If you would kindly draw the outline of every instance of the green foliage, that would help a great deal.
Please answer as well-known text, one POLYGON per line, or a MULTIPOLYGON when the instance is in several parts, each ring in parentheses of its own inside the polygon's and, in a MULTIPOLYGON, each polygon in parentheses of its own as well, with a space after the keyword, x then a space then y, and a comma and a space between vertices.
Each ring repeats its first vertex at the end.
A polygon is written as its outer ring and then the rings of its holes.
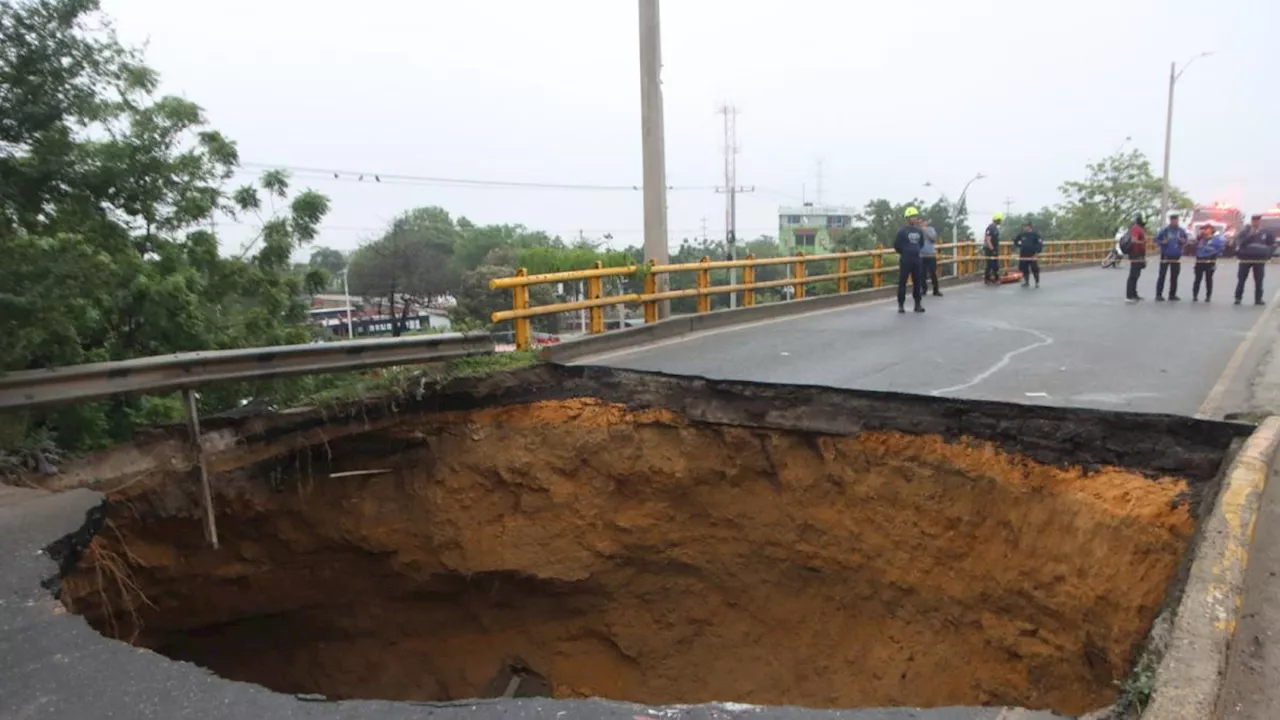
MULTIPOLYGON (((179 97, 155 97, 156 78, 135 52, 121 46, 91 0, 30 0, 0 3, 0 229, 5 259, 0 271, 0 372, 197 350, 294 343, 307 340, 305 292, 324 279, 322 273, 295 274, 290 259, 293 252, 314 238, 328 207, 328 198, 309 190, 291 196, 287 174, 279 171, 265 173, 257 184, 229 192, 224 187, 239 161, 234 144, 206 126, 201 108, 179 97), (238 257, 221 257, 216 236, 206 228, 217 212, 257 216, 260 231, 238 257)), ((19 430, 5 433, 73 449, 96 447, 128 437, 134 426, 175 418, 181 407, 172 398, 122 398, 21 416, 19 430)), ((240 402, 239 388, 208 391, 201 400, 205 410, 222 410, 240 402)))
MULTIPOLYGON (((1128 152, 1122 152, 1086 166, 1087 176, 1084 180, 1065 182, 1059 187, 1064 199, 1058 210, 1061 216, 1063 234, 1068 239, 1086 239, 1109 238, 1120 228, 1130 222, 1134 214, 1140 212, 1153 219, 1158 214, 1162 192, 1162 180, 1153 173, 1149 160, 1140 150, 1133 150, 1128 152)), ((1171 207, 1188 207, 1193 203, 1186 194, 1175 188, 1171 188, 1170 199, 1171 207)))

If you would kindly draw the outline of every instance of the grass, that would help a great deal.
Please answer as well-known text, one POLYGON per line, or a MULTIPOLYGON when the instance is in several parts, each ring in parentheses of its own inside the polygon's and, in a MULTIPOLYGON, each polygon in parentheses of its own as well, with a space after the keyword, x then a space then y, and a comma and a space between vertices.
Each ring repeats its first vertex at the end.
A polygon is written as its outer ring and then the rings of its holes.
POLYGON ((333 382, 322 389, 302 397, 294 405, 335 405, 365 398, 420 393, 426 386, 460 378, 479 377, 531 367, 541 362, 537 354, 531 350, 464 357, 436 364, 398 366, 362 373, 353 373, 333 377, 333 382))
POLYGON ((1155 682, 1158 663, 1156 653, 1147 647, 1129 675, 1121 684, 1119 697, 1115 706, 1121 717, 1137 717, 1143 712, 1149 703, 1155 688, 1155 682))

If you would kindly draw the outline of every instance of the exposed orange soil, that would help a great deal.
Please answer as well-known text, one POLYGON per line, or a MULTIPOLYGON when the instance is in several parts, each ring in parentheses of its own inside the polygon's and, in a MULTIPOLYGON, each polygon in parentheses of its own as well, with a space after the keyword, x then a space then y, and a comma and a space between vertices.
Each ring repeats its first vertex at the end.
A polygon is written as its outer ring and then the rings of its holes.
POLYGON ((313 448, 309 470, 278 473, 263 464, 215 477, 223 549, 205 549, 188 492, 161 490, 133 497, 116 509, 63 596, 97 627, 223 674, 284 691, 398 699, 453 699, 492 693, 495 672, 516 658, 547 677, 557 696, 603 696, 654 703, 730 701, 817 706, 1011 704, 1077 715, 1110 702, 1172 579, 1195 523, 1179 496, 1187 485, 1110 469, 1094 474, 1036 464, 988 445, 887 432, 837 437, 689 423, 667 411, 632 411, 586 398, 412 418, 395 427, 313 448), (322 471, 332 454, 332 471, 389 468, 381 476, 328 479, 322 471), (137 590, 92 567, 94 557, 125 568, 137 590))

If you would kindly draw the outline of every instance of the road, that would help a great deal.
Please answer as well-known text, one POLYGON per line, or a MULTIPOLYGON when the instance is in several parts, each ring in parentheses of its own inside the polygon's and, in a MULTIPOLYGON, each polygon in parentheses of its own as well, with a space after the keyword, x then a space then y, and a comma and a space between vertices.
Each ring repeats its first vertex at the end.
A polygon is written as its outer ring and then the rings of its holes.
MULTIPOLYGON (((1189 287, 1183 286, 1181 302, 1154 303, 1155 272, 1145 272, 1139 291, 1150 299, 1133 305, 1122 300, 1126 269, 1086 269, 1045 273, 1041 287, 963 285, 947 289, 943 298, 926 298, 926 314, 897 314, 894 300, 884 300, 708 332, 583 359, 577 362, 726 379, 795 383, 1053 405, 1194 415, 1204 407, 1206 415, 1219 417, 1245 399, 1249 374, 1273 335, 1270 307, 1231 304, 1236 266, 1226 262, 1219 270, 1217 294, 1211 303, 1191 303, 1189 287)), ((1182 278, 1186 284, 1190 275, 1188 263, 1182 278)))

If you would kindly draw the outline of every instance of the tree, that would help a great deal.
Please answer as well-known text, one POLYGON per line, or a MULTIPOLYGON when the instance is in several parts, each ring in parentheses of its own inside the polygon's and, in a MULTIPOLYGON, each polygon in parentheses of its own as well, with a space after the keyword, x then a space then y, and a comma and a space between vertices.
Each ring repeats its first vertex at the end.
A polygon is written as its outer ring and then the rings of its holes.
POLYGON ((354 293, 369 297, 386 298, 387 311, 392 317, 392 333, 398 337, 406 331, 410 310, 425 306, 433 300, 456 292, 462 275, 453 263, 454 250, 458 241, 459 231, 447 212, 437 207, 426 207, 407 212, 395 219, 381 238, 360 248, 351 256, 348 274, 349 288, 354 293))
MULTIPOLYGON (((1059 187, 1064 199, 1059 207, 1065 236, 1073 239, 1110 238, 1119 227, 1126 225, 1137 212, 1151 218, 1158 214, 1162 192, 1162 180, 1154 175, 1147 157, 1137 149, 1126 152, 1121 152, 1086 166, 1087 176, 1084 180, 1065 182, 1059 187)), ((1185 207, 1193 204, 1188 196, 1176 188, 1171 188, 1170 197, 1173 207, 1185 207)))
POLYGON ((332 280, 339 279, 347 267, 347 257, 341 251, 326 247, 317 247, 312 253, 307 263, 309 268, 323 270, 331 280, 329 287, 334 287, 332 280))
MULTIPOLYGON (((302 342, 311 337, 303 298, 312 279, 292 272, 291 253, 312 239, 329 203, 324 196, 307 190, 289 199, 288 177, 278 172, 264 174, 260 186, 282 210, 262 214, 258 188, 224 189, 239 161, 235 145, 207 126, 200 107, 178 97, 155 97, 156 78, 137 53, 120 45, 93 0, 29 0, 0 3, 0 233, 6 253, 0 271, 0 372, 195 350, 302 342), (210 221, 218 212, 257 213, 261 221, 255 250, 234 258, 220 257, 210 221)), ((115 398, 102 402, 22 416, 3 436, 52 438, 67 448, 88 448, 124 439, 136 424, 174 417, 179 405, 170 398, 115 398)), ((225 410, 245 396, 246 388, 204 392, 202 409, 225 410)), ((262 385, 262 391, 286 392, 284 385, 262 385)))

